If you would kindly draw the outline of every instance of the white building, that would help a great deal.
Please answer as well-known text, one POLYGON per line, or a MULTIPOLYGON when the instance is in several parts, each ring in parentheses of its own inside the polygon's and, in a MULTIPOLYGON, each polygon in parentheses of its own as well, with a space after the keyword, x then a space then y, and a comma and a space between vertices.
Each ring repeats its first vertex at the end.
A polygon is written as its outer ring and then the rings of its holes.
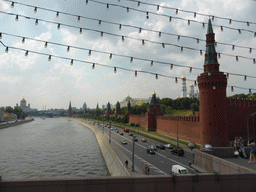
POLYGON ((197 90, 195 93, 194 86, 192 83, 189 87, 189 91, 187 94, 186 79, 186 78, 183 74, 182 81, 182 85, 181 98, 186 98, 184 97, 193 98, 198 98, 199 100, 199 93, 197 90))

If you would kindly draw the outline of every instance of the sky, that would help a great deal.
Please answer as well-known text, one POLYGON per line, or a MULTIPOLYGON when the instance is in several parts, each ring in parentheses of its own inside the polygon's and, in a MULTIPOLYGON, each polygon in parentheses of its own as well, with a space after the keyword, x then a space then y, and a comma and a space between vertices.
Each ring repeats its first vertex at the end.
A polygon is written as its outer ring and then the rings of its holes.
POLYGON ((248 94, 250 89, 256 89, 255 78, 248 78, 256 73, 256 66, 251 59, 240 58, 237 62, 235 56, 239 55, 248 58, 256 58, 256 40, 253 33, 241 30, 241 34, 238 33, 238 29, 244 29, 256 32, 256 24, 250 24, 251 21, 256 23, 256 2, 251 0, 174 0, 170 1, 162 0, 154 0, 141 1, 140 6, 135 2, 128 0, 103 0, 93 1, 89 0, 87 6, 84 0, 16 0, 29 6, 14 3, 14 8, 11 7, 11 2, 0 0, 0 30, 2 34, 0 50, 0 106, 14 106, 24 98, 31 107, 40 110, 46 105, 46 109, 67 108, 71 100, 72 107, 81 108, 84 102, 91 108, 96 108, 97 102, 101 107, 109 102, 114 105, 129 95, 133 98, 149 98, 154 90, 159 98, 175 98, 181 95, 181 78, 184 74, 187 79, 187 89, 203 71, 194 68, 203 69, 204 57, 198 50, 205 50, 205 41, 197 43, 196 39, 205 39, 209 15, 214 15, 212 22, 217 44, 216 51, 222 55, 218 60, 220 65, 220 71, 227 73, 236 73, 248 76, 245 81, 243 76, 230 75, 228 81, 227 96, 243 93, 248 94), (249 89, 242 89, 234 88, 234 93, 229 86, 237 86, 249 89), (157 6, 145 5, 144 2, 161 6, 157 12, 157 6), (231 19, 231 24, 226 20, 217 18, 222 17, 231 19), (250 22, 249 26, 245 23, 232 21, 235 20, 250 22), (6 46, 10 47, 8 53, 5 52, 6 46), (198 22, 205 22, 205 28, 198 22), (19 16, 16 22, 16 15, 22 15, 27 18, 19 16), (52 54, 51 61, 48 61, 48 56, 52 54), (170 71, 170 63, 175 64, 170 71), (182 36, 179 41, 176 39, 178 35, 182 36), (184 47, 183 52, 180 51, 180 46, 184 47), (175 83, 175 77, 178 77, 178 83, 175 83), (249 48, 254 48, 251 53, 249 53, 249 48), (27 49, 29 56, 24 56, 27 49), (191 13, 180 11, 182 10, 191 11, 191 13), (226 56, 221 54, 229 54, 234 56, 226 56), (135 70, 139 72, 135 78, 135 70), (189 67, 192 67, 192 72, 189 72, 189 67), (35 26, 35 19, 39 20, 35 26), (57 30, 57 23, 61 24, 57 30), (125 36, 123 43, 121 36, 125 36), (188 39, 183 36, 194 37, 188 39), (22 37, 26 37, 23 44, 22 37), (49 43, 45 49, 45 42, 49 43), (71 47, 67 53, 67 46, 71 47), (89 57, 88 50, 92 50, 89 57), (112 52, 112 59, 108 58, 112 52), (153 59, 153 66, 149 65, 153 59), (92 63, 96 64, 92 70, 92 63), (180 65, 188 67, 179 67, 175 65, 180 65), (114 74, 114 67, 118 68, 114 74), (158 73, 158 80, 154 77, 158 73), (60 16, 55 17, 58 11, 60 16), (145 16, 148 11, 148 20, 145 16), (183 18, 183 20, 174 18, 176 17, 183 18), (163 42, 166 48, 161 47, 163 42), (184 48, 187 47, 193 48, 192 50, 184 48), (241 48, 235 46, 242 46, 247 48, 241 48), (122 70, 121 68, 127 69, 132 71, 122 70), (143 73, 139 71, 145 71, 150 73, 143 73), (171 15, 172 21, 168 22, 171 15), (141 45, 144 38, 145 44, 141 45), (33 11, 37 6, 37 12, 33 11), (221 45, 222 42, 229 45, 221 45), (234 51, 231 45, 235 45, 234 51), (129 62, 133 56, 133 62, 129 62), (197 13, 195 18, 193 12, 197 13), (187 20, 191 21, 189 26, 187 20), (222 32, 220 26, 224 27, 222 32), (225 28, 230 27, 237 30, 225 28), (82 27, 82 34, 79 33, 82 27), (73 58, 73 65, 70 64, 73 58), (109 9, 105 3, 109 4, 109 9), (163 7, 176 8, 169 9, 163 7), (29 51, 41 53, 37 54, 29 51))

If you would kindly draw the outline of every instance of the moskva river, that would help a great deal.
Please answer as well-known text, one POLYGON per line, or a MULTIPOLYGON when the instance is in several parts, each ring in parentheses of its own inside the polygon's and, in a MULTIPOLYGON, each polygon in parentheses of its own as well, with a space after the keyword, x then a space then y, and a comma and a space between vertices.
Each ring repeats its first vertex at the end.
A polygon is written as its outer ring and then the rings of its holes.
POLYGON ((0 129, 0 175, 3 179, 32 178, 65 178, 107 176, 108 172, 104 159, 102 155, 96 139, 92 131, 85 127, 75 121, 57 118, 45 118, 45 120, 39 118, 35 118, 35 121, 21 125, 4 129, 0 129))

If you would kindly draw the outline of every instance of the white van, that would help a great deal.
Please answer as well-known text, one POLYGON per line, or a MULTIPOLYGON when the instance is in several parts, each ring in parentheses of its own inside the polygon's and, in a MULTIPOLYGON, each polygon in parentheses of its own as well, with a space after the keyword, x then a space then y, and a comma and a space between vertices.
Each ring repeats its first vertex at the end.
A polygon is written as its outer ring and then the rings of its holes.
POLYGON ((186 168, 179 165, 173 165, 172 168, 172 174, 188 174, 189 173, 187 169, 186 168))

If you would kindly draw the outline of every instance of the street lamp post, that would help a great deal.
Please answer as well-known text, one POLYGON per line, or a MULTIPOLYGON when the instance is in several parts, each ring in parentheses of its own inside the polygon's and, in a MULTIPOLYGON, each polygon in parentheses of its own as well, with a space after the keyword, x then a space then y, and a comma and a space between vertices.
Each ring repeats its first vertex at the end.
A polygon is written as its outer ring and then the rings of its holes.
POLYGON ((104 123, 105 119, 103 117, 103 135, 104 133, 104 123))
POLYGON ((112 121, 110 119, 109 124, 110 122, 109 133, 109 143, 111 143, 111 125, 112 121))
POLYGON ((178 123, 177 125, 177 147, 179 147, 179 145, 178 138, 179 140, 178 133, 178 123))
POLYGON ((133 145, 132 158, 132 167, 131 171, 134 171, 134 152, 135 144, 135 140, 136 136, 134 134, 133 137, 133 145))

